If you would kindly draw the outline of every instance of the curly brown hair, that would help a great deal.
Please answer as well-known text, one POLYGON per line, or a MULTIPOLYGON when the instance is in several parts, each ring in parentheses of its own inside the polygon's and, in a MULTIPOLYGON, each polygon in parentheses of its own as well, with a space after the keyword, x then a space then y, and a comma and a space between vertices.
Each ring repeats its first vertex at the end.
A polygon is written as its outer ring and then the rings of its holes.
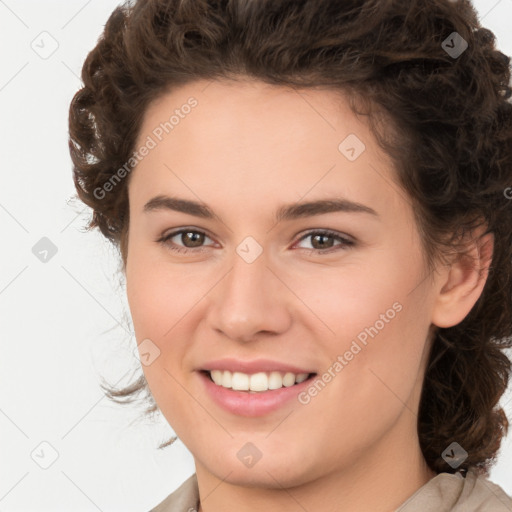
MULTIPOLYGON (((121 5, 113 11, 95 48, 88 54, 82 69, 83 87, 75 94, 69 109, 69 145, 78 197, 94 210, 88 228, 97 227, 119 250, 125 267, 128 211, 127 179, 119 179, 119 170, 131 160, 143 116, 151 102, 172 89, 199 79, 249 78, 272 84, 303 88, 322 87, 346 93, 354 113, 365 116, 379 143, 393 159, 400 182, 414 207, 416 220, 430 268, 438 256, 459 249, 464 235, 483 223, 494 236, 494 252, 488 278, 480 298, 464 320, 451 328, 436 328, 423 385, 417 425, 421 449, 430 468, 437 472, 455 472, 440 455, 455 439, 469 454, 457 470, 473 469, 487 476, 508 428, 508 419, 498 404, 507 387, 512 365, 504 350, 512 346, 512 205, 506 192, 512 185, 512 110, 510 82, 510 58, 496 49, 494 34, 480 25, 475 9, 468 0, 141 0, 121 5), (105 187, 116 176, 115 186, 105 187)), ((150 403, 147 414, 158 410, 143 375, 123 389, 102 385, 110 399, 124 403, 144 390, 150 403)))

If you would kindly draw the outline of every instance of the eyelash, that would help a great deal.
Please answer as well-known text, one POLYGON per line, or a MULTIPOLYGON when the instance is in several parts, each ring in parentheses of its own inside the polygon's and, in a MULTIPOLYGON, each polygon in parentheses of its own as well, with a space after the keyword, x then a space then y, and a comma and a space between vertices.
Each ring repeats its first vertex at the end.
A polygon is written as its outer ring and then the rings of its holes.
MULTIPOLYGON (((340 242, 340 244, 327 249, 309 249, 301 248, 309 254, 324 255, 335 251, 339 249, 346 250, 354 246, 355 242, 347 238, 341 236, 336 232, 329 230, 313 230, 303 235, 296 243, 300 242, 309 237, 316 235, 322 235, 331 237, 340 242)), ((181 229, 162 236, 156 241, 171 250, 180 253, 196 252, 197 253, 204 252, 205 247, 193 248, 186 248, 172 244, 168 241, 177 235, 188 233, 200 234, 210 238, 205 232, 193 229, 181 229)))

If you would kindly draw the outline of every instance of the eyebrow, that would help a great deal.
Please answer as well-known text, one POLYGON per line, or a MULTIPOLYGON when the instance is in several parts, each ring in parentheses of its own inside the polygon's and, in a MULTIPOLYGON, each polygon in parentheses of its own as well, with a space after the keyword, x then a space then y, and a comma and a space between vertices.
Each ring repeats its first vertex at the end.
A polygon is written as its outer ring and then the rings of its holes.
MULTIPOLYGON (((275 222, 285 221, 335 212, 364 213, 378 217, 379 215, 375 210, 368 206, 342 198, 327 199, 284 205, 277 210, 274 219, 275 222)), ((207 205, 195 201, 160 195, 149 200, 143 207, 143 212, 149 212, 161 210, 170 210, 180 212, 202 218, 207 219, 216 219, 221 221, 220 217, 213 212, 207 205)))

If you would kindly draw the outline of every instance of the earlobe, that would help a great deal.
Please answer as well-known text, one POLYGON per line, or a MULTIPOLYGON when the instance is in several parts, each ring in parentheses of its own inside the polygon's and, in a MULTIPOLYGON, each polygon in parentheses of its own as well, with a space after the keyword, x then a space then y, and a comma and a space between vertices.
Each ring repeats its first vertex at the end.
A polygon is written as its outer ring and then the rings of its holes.
POLYGON ((460 253, 454 256, 446 271, 442 272, 432 314, 432 323, 438 327, 446 328, 455 326, 467 316, 480 296, 487 280, 492 259, 494 243, 494 235, 490 233, 482 235, 485 231, 481 229, 474 233, 474 237, 470 242, 467 250, 464 254, 460 253))

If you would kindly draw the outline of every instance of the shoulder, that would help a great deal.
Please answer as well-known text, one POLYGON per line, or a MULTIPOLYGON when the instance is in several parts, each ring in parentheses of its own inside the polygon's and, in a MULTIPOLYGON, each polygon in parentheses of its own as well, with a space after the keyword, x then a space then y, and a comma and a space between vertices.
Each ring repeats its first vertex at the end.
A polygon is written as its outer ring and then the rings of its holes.
POLYGON ((471 471, 466 476, 464 485, 458 502, 454 512, 470 511, 481 512, 512 512, 512 498, 498 485, 494 483, 483 475, 479 475, 475 472, 471 471))
POLYGON ((396 510, 396 512, 505 512, 512 512, 512 498, 506 494, 501 487, 487 479, 484 475, 479 475, 475 470, 469 470, 465 477, 460 474, 440 473, 419 489, 396 510))
POLYGON ((199 504, 199 494, 196 473, 186 480, 182 485, 156 506, 149 512, 197 512, 199 504))

